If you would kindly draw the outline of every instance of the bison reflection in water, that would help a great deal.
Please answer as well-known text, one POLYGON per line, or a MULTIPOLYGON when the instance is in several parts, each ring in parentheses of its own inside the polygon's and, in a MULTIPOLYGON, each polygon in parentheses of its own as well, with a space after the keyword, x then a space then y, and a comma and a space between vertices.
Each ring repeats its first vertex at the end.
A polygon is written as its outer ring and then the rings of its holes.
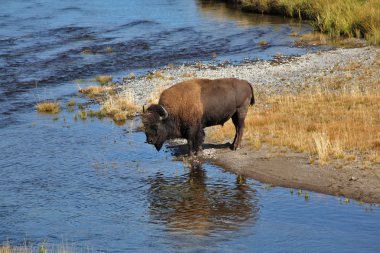
POLYGON ((151 105, 143 114, 142 118, 148 143, 153 144, 159 151, 166 140, 177 138, 183 138, 187 139, 189 150, 189 156, 201 150, 205 135, 203 128, 216 125, 222 125, 231 118, 235 126, 236 132, 234 140, 231 145, 231 149, 235 150, 240 147, 241 142, 244 129, 244 123, 249 105, 254 105, 254 98, 252 86, 246 81, 233 78, 213 79, 195 79, 179 83, 165 90, 161 95, 158 104, 151 105))
POLYGON ((213 182, 208 182, 205 170, 199 167, 190 169, 189 173, 180 177, 166 178, 159 172, 155 177, 150 179, 149 199, 150 205, 150 213, 153 219, 158 222, 166 224, 168 230, 177 233, 189 233, 199 235, 207 235, 221 230, 228 231, 235 231, 246 225, 255 223, 259 211, 257 202, 256 193, 253 189, 237 180, 236 184, 230 185, 226 182, 212 179, 213 182))

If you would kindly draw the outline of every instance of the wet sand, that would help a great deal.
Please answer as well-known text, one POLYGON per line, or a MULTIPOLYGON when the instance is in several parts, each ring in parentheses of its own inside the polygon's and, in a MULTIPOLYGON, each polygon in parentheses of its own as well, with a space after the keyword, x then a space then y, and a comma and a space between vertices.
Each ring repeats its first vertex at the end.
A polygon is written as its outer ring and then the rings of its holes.
POLYGON ((357 164, 352 164, 343 168, 337 168, 332 165, 323 166, 310 164, 308 155, 300 153, 289 152, 283 153, 274 151, 269 148, 263 148, 259 150, 250 150, 245 144, 242 149, 234 152, 228 149, 218 149, 211 161, 216 164, 221 166, 227 170, 243 176, 252 178, 261 182, 269 184, 273 186, 279 186, 313 191, 333 195, 340 196, 368 203, 380 203, 380 168, 360 168, 357 164))

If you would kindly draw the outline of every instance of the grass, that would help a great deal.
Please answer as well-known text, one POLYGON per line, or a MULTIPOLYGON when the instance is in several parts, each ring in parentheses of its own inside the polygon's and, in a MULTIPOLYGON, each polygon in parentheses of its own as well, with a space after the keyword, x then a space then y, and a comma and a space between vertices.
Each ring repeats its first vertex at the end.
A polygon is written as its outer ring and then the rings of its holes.
POLYGON ((72 107, 76 105, 76 101, 75 100, 71 100, 67 102, 66 106, 68 107, 72 107))
POLYGON ((113 48, 109 46, 105 48, 105 51, 108 53, 113 53, 113 48))
POLYGON ((84 48, 86 49, 83 49, 81 53, 87 55, 91 54, 95 54, 95 52, 88 48, 84 48))
POLYGON ((276 14, 303 19, 310 19, 313 25, 316 30, 331 36, 343 36, 361 38, 365 38, 369 44, 380 45, 380 0, 337 0, 333 1, 327 0, 234 0, 241 4, 243 10, 266 14, 276 14))
POLYGON ((151 80, 156 78, 157 79, 166 79, 166 77, 161 73, 163 72, 158 71, 154 71, 156 72, 150 73, 146 76, 146 79, 151 80))
POLYGON ((134 96, 133 92, 126 92, 123 96, 116 93, 113 87, 107 86, 91 86, 84 88, 80 89, 79 91, 84 94, 91 98, 97 98, 97 101, 101 103, 101 107, 99 111, 87 110, 84 108, 78 108, 81 110, 76 114, 74 116, 74 120, 80 119, 84 120, 88 117, 94 117, 101 118, 108 117, 112 118, 116 122, 120 122, 132 117, 136 115, 140 111, 140 107, 134 102, 134 96))
POLYGON ((265 47, 269 45, 269 42, 264 40, 261 41, 257 44, 263 47, 265 47))
POLYGON ((52 252, 63 253, 67 253, 74 252, 70 247, 65 245, 61 245, 54 247, 47 245, 47 243, 41 243, 34 247, 34 245, 26 245, 28 244, 13 246, 12 244, 11 246, 9 242, 3 242, 3 243, 0 247, 0 253, 45 253, 52 252))
POLYGON ((150 94, 147 101, 148 104, 157 104, 159 100, 161 93, 167 88, 167 84, 164 82, 162 82, 158 84, 155 88, 150 94))
POLYGON ((188 78, 196 78, 197 76, 195 72, 185 72, 187 73, 183 73, 181 76, 181 77, 188 78))
POLYGON ((84 88, 80 88, 79 91, 80 92, 87 95, 88 97, 93 98, 94 98, 101 95, 109 94, 113 94, 114 92, 114 91, 113 87, 105 86, 91 86, 84 88))
POLYGON ((122 121, 123 121, 136 115, 136 113, 140 111, 140 107, 134 102, 134 95, 132 91, 125 93, 127 94, 123 96, 117 95, 109 96, 105 102, 103 102, 100 111, 101 115, 104 115, 113 118, 115 122, 122 121))
POLYGON ((88 115, 87 111, 86 110, 82 110, 78 112, 78 117, 82 120, 86 120, 88 115))
POLYGON ((354 48, 361 47, 365 46, 365 42, 363 40, 356 38, 350 37, 352 38, 343 37, 339 36, 331 35, 330 36, 326 34, 318 32, 311 32, 313 33, 308 33, 300 35, 298 41, 296 41, 296 46, 317 45, 329 45, 341 47, 346 48, 354 48))
POLYGON ((128 75, 129 76, 122 78, 125 80, 135 80, 136 78, 136 76, 133 72, 128 75))
POLYGON ((41 102, 37 103, 36 107, 37 111, 41 113, 45 113, 56 114, 60 112, 61 108, 59 103, 55 101, 44 101, 46 102, 41 102))
POLYGON ((112 76, 104 75, 99 75, 101 76, 96 76, 95 80, 102 85, 104 85, 112 82, 113 78, 112 76))
MULTIPOLYGON (((265 94, 265 89, 256 88, 258 105, 250 108, 246 120, 246 127, 244 135, 245 141, 253 148, 260 148, 262 144, 268 144, 269 146, 284 147, 295 151, 308 153, 323 165, 333 161, 351 162, 358 161, 368 164, 380 164, 380 79, 373 79, 372 71, 377 71, 380 66, 380 56, 372 68, 361 67, 356 63, 349 63, 345 66, 335 68, 343 72, 334 78, 328 76, 319 78, 319 84, 314 86, 304 85, 302 89, 296 92, 285 89, 279 93, 273 94, 265 94), (351 71, 357 71, 357 75, 352 75, 351 71)), ((209 131, 211 138, 219 140, 232 139, 235 131, 232 123, 228 122, 223 128, 215 127, 209 131)))

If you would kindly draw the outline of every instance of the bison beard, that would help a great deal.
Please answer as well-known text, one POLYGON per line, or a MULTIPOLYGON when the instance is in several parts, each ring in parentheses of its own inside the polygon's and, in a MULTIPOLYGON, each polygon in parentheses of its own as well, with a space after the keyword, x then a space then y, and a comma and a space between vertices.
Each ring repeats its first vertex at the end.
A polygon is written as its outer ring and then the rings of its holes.
POLYGON ((231 118, 235 126, 236 132, 234 140, 230 148, 235 150, 240 146, 244 128, 244 122, 248 109, 249 105, 254 104, 254 99, 252 86, 246 81, 233 78, 225 78, 212 80, 206 79, 195 79, 179 83, 167 89, 162 93, 158 104, 153 104, 144 112, 142 117, 147 139, 147 143, 154 145, 159 152, 165 141, 169 139, 179 138, 183 138, 187 139, 189 150, 189 155, 196 153, 200 150, 205 137, 204 128, 206 127, 223 124, 231 118))

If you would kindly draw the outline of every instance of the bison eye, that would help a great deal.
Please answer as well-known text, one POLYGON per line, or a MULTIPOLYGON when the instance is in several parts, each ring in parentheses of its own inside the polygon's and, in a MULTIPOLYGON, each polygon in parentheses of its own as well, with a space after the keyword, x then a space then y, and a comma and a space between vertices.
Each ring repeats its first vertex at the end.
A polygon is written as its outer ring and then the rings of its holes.
POLYGON ((156 132, 158 131, 159 127, 158 125, 154 125, 153 127, 152 125, 152 130, 156 132))

